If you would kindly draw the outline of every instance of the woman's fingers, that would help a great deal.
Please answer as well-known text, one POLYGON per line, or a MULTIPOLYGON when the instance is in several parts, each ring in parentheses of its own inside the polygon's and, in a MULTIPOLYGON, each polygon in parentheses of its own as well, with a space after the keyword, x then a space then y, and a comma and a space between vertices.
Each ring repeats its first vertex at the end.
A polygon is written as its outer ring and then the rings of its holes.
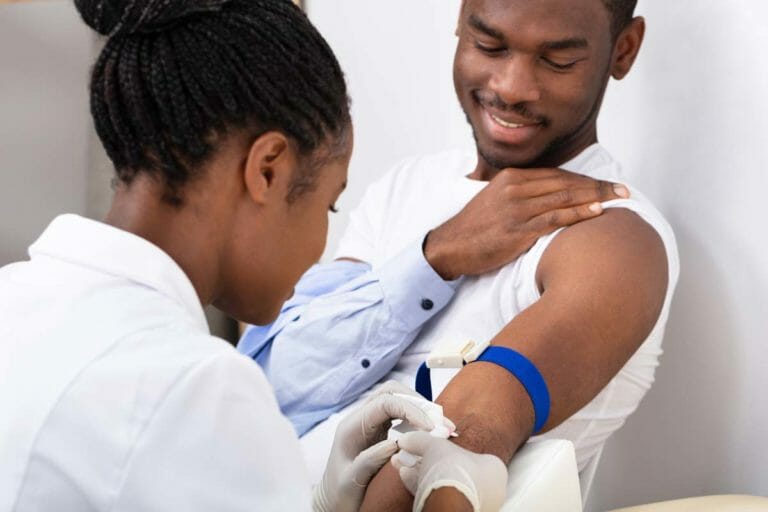
POLYGON ((384 440, 368 448, 360 453, 354 460, 352 464, 354 483, 359 486, 366 487, 383 466, 395 455, 398 449, 397 442, 390 440, 384 440))

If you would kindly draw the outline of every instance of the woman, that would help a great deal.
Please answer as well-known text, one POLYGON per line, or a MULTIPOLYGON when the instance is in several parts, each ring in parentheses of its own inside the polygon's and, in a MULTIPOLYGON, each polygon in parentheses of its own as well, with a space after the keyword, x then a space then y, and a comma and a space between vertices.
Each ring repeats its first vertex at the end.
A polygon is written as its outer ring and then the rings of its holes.
MULTIPOLYGON (((341 425, 324 479, 311 495, 295 434, 280 413, 262 372, 220 340, 209 335, 201 306, 212 304, 239 320, 257 324, 270 323, 302 273, 321 256, 325 243, 328 214, 344 187, 352 146, 352 130, 343 73, 328 46, 300 10, 287 0, 75 0, 85 22, 108 38, 92 73, 91 104, 97 132, 117 171, 115 198, 103 224, 67 214, 56 219, 30 249, 31 260, 0 269, 0 363, 7 362, 0 400, 0 510, 307 510, 357 510, 368 481, 398 449, 394 442, 383 441, 392 418, 403 418, 425 431, 436 426, 396 385, 387 385, 341 425)), ((447 444, 412 435, 406 442, 414 452, 436 462, 402 469, 412 488, 428 489, 446 474, 429 470, 448 461, 474 468, 466 471, 478 478, 495 465, 447 444)))

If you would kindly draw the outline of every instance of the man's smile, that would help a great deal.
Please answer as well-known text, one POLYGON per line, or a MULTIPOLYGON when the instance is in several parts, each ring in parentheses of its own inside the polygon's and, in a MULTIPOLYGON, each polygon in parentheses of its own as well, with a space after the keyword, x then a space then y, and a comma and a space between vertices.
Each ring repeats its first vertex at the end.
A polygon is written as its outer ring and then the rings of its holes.
POLYGON ((494 141, 511 145, 521 145, 530 142, 539 132, 542 127, 543 123, 529 120, 509 112, 501 112, 482 105, 482 121, 484 126, 484 130, 489 136, 494 141))

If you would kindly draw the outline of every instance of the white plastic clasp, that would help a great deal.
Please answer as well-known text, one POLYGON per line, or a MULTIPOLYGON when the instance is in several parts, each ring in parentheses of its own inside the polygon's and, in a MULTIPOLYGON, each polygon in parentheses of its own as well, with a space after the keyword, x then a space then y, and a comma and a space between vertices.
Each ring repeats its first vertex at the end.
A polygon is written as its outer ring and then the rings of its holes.
POLYGON ((445 343, 438 347, 429 354, 426 361, 427 367, 431 369, 440 368, 461 368, 466 364, 470 363, 476 360, 486 349, 490 345, 489 341, 479 343, 472 340, 456 343, 445 343))

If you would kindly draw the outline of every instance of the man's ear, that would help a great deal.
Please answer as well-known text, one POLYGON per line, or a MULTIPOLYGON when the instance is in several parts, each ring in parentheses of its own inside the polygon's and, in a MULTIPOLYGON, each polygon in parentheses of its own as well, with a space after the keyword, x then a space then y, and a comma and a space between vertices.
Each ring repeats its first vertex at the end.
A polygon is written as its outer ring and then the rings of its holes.
POLYGON ((632 21, 622 32, 618 37, 614 47, 613 62, 611 72, 613 78, 620 80, 624 78, 630 71, 636 59, 642 44, 645 33, 645 20, 641 17, 636 17, 632 21))
POLYGON ((251 145, 245 165, 244 174, 244 181, 245 187, 252 200, 262 205, 277 195, 285 199, 297 161, 294 149, 287 137, 282 132, 270 131, 259 136, 251 145))

